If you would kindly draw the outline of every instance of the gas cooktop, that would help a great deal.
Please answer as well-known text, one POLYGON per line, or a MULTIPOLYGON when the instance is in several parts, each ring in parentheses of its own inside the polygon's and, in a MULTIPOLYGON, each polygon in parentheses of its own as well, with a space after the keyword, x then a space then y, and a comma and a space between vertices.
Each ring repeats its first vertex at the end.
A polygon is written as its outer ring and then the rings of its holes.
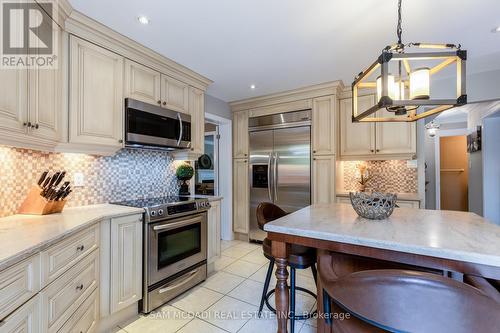
POLYGON ((189 214, 193 214, 207 210, 210 208, 210 203, 206 197, 189 196, 165 196, 167 197, 148 198, 125 201, 115 202, 112 204, 141 208, 145 209, 146 222, 151 222, 164 219, 170 219, 189 214))

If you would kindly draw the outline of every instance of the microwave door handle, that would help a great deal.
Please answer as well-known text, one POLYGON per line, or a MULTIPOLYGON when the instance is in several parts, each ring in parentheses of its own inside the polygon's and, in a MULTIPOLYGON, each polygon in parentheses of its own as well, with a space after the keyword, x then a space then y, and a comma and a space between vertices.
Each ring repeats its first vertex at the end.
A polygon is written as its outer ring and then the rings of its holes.
POLYGON ((190 219, 174 223, 168 223, 156 226, 153 226, 153 231, 169 230, 173 229, 192 224, 201 222, 202 221, 198 218, 192 218, 194 219, 190 219))
POLYGON ((268 194, 270 202, 273 202, 271 188, 272 185, 271 180, 271 164, 272 156, 271 158, 272 153, 269 153, 268 159, 267 172, 267 178, 268 194))
POLYGON ((179 121, 180 130, 179 137, 177 142, 177 146, 180 146, 181 140, 182 142, 183 130, 183 124, 182 119, 180 113, 177 113, 177 117, 179 121))

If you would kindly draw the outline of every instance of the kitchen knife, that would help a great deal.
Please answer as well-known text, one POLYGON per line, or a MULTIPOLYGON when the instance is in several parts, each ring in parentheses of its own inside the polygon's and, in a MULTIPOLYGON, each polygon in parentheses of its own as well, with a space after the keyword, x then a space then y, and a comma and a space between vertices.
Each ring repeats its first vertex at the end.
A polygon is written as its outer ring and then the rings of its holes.
POLYGON ((51 188, 58 179, 60 174, 60 172, 56 172, 52 177, 49 183, 48 187, 51 188))
POLYGON ((53 185, 54 187, 59 185, 64 178, 66 174, 66 171, 62 171, 59 175, 57 179, 56 180, 53 185))
POLYGON ((48 176, 50 177, 45 178, 45 180, 42 186, 44 189, 47 187, 50 181, 52 176, 48 176))
POLYGON ((42 185, 48 173, 48 170, 47 170, 43 172, 39 179, 37 183, 39 186, 43 186, 42 185))

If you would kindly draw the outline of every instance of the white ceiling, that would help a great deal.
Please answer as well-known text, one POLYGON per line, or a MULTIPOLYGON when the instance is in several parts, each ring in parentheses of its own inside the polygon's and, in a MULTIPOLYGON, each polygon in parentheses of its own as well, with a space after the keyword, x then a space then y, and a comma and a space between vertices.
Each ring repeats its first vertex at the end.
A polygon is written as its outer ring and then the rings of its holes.
MULTIPOLYGON (((104 24, 213 80, 214 84, 209 88, 208 93, 226 101, 231 101, 339 79, 349 85, 355 75, 375 60, 383 47, 395 41, 396 10, 397 0, 176 0, 69 0, 76 9, 104 24), (145 15, 150 18, 150 24, 146 26, 138 24, 137 15, 145 15), (248 87, 253 83, 257 87, 254 91, 248 87)), ((500 0, 403 0, 403 38, 405 42, 415 41, 460 43, 469 51, 468 72, 473 72, 500 69, 500 33, 490 33, 493 28, 500 25, 500 0)))

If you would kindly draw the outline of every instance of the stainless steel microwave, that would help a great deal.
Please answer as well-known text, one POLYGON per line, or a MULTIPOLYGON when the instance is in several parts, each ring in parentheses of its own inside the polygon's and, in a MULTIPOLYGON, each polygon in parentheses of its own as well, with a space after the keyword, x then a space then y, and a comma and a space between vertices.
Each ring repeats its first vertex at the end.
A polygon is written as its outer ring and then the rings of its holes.
POLYGON ((125 101, 125 146, 133 148, 143 148, 163 150, 168 150, 187 149, 191 147, 191 116, 175 111, 163 108, 159 106, 146 103, 128 98, 125 101))

